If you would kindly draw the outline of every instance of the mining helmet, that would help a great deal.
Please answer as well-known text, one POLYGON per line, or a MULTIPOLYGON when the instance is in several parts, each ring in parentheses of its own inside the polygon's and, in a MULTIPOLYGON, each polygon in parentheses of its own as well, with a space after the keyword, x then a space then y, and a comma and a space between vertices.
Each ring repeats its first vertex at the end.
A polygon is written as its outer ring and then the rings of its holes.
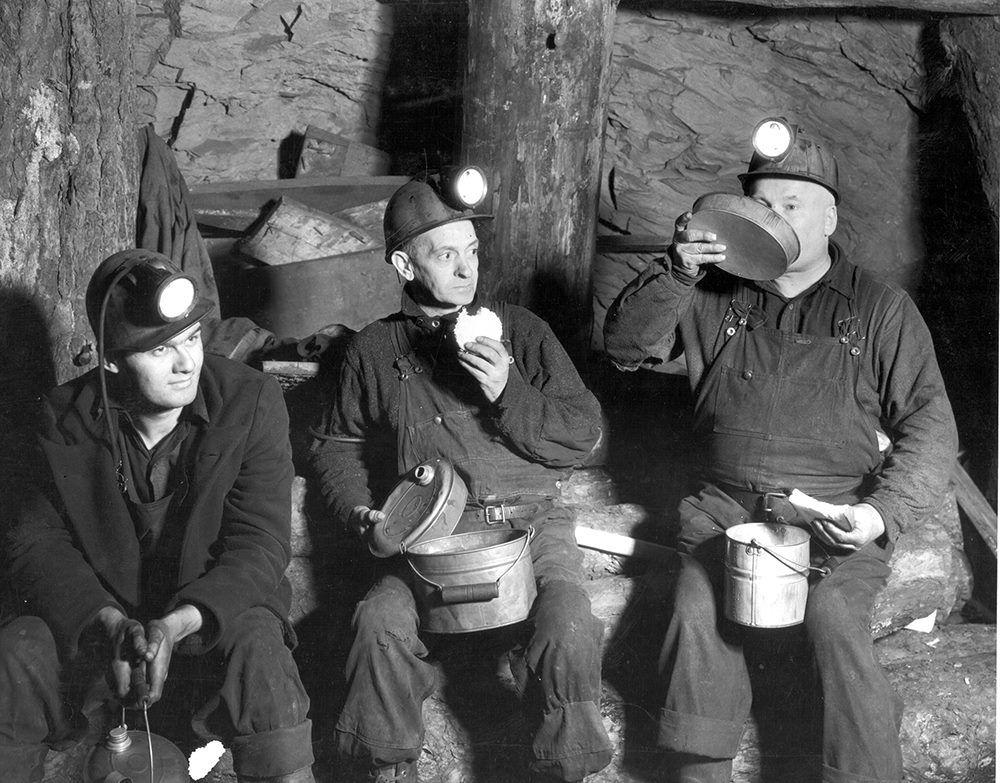
POLYGON ((738 177, 745 191, 751 181, 757 178, 767 176, 807 180, 823 186, 833 194, 836 204, 840 200, 837 162, 833 155, 799 127, 789 123, 783 118, 768 118, 757 124, 752 136, 754 152, 746 172, 738 177))
POLYGON ((213 306, 210 301, 199 296, 199 288, 194 278, 184 273, 166 256, 154 251, 142 249, 129 249, 114 254, 105 259, 94 272, 88 286, 85 299, 88 318, 98 342, 102 357, 113 351, 147 351, 165 342, 205 317, 213 306))
POLYGON ((453 222, 467 220, 490 219, 493 215, 473 212, 474 208, 485 200, 488 190, 485 174, 475 166, 467 166, 459 168, 448 169, 411 180, 400 187, 390 198, 385 211, 383 223, 386 260, 407 241, 433 228, 453 222))

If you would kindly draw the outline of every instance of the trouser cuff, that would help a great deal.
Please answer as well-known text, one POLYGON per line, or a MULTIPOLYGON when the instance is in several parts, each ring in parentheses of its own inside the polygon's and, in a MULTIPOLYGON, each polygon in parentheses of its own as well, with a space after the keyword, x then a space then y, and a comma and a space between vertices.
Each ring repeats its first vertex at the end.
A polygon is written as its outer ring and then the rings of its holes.
POLYGON ((743 731, 743 724, 700 716, 680 713, 664 709, 660 713, 658 745, 669 750, 715 759, 731 759, 736 756, 743 731))
POLYGON ((335 742, 337 755, 344 758, 367 759, 375 766, 382 766, 418 760, 422 749, 422 741, 414 748, 391 747, 368 739, 338 726, 335 730, 335 742))
POLYGON ((533 751, 536 759, 531 765, 534 770, 547 773, 567 781, 577 781, 607 766, 612 759, 613 748, 604 726, 600 711, 596 703, 592 701, 566 703, 545 714, 533 742, 533 751))
POLYGON ((871 777, 860 774, 852 773, 837 769, 824 764, 822 768, 822 779, 823 783, 900 783, 901 777, 884 778, 882 777, 871 777))
POLYGON ((36 783, 43 780, 44 774, 44 762, 48 749, 48 745, 0 745, 0 769, 4 774, 3 779, 5 783, 36 783))
POLYGON ((311 737, 312 722, 308 719, 295 726, 236 737, 233 742, 233 767, 237 775, 258 778, 276 777, 294 772, 312 764, 314 760, 311 737))

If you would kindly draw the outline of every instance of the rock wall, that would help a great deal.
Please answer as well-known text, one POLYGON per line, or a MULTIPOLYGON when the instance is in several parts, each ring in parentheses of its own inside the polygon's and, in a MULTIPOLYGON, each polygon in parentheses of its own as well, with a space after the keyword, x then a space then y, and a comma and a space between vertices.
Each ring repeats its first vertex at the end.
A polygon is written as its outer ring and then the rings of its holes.
POLYGON ((294 167, 297 140, 309 124, 366 144, 375 144, 380 116, 383 82, 389 61, 392 7, 367 0, 329 0, 325 2, 218 0, 139 0, 140 43, 136 56, 145 120, 153 122, 158 134, 170 140, 188 184, 204 181, 274 179, 294 167))

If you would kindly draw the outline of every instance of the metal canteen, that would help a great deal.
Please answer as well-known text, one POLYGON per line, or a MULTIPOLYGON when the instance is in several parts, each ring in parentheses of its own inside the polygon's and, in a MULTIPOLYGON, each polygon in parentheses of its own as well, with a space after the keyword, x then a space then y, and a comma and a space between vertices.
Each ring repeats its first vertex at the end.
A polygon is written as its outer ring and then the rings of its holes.
POLYGON ((189 783, 187 758, 176 745, 159 735, 128 729, 124 724, 111 729, 104 741, 92 750, 86 765, 86 780, 92 783, 189 783), (150 742, 152 746, 152 771, 150 767, 150 742))
POLYGON ((406 552, 414 543, 449 536, 455 529, 465 508, 468 492, 467 487, 450 462, 443 459, 432 459, 417 465, 401 477, 381 507, 386 519, 372 528, 369 548, 377 557, 388 557, 406 552))
POLYGON ((773 210, 748 197, 725 193, 709 193, 697 199, 692 208, 692 216, 688 224, 688 229, 707 230, 716 234, 718 242, 726 245, 725 260, 716 266, 738 277, 759 281, 773 280, 781 276, 800 253, 799 240, 792 226, 773 210))

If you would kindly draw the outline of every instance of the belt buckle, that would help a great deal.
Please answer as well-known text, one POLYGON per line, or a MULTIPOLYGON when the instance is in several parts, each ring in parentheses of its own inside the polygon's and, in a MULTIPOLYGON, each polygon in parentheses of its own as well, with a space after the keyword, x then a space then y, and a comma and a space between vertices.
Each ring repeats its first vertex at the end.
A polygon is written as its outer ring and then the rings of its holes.
POLYGON ((499 525, 507 523, 506 508, 504 504, 498 504, 496 505, 488 505, 484 506, 484 517, 487 525, 499 525))
POLYGON ((791 521, 783 515, 777 512, 772 505, 772 500, 777 499, 787 502, 787 495, 781 492, 767 492, 762 494, 760 501, 761 510, 767 520, 781 524, 791 521))

